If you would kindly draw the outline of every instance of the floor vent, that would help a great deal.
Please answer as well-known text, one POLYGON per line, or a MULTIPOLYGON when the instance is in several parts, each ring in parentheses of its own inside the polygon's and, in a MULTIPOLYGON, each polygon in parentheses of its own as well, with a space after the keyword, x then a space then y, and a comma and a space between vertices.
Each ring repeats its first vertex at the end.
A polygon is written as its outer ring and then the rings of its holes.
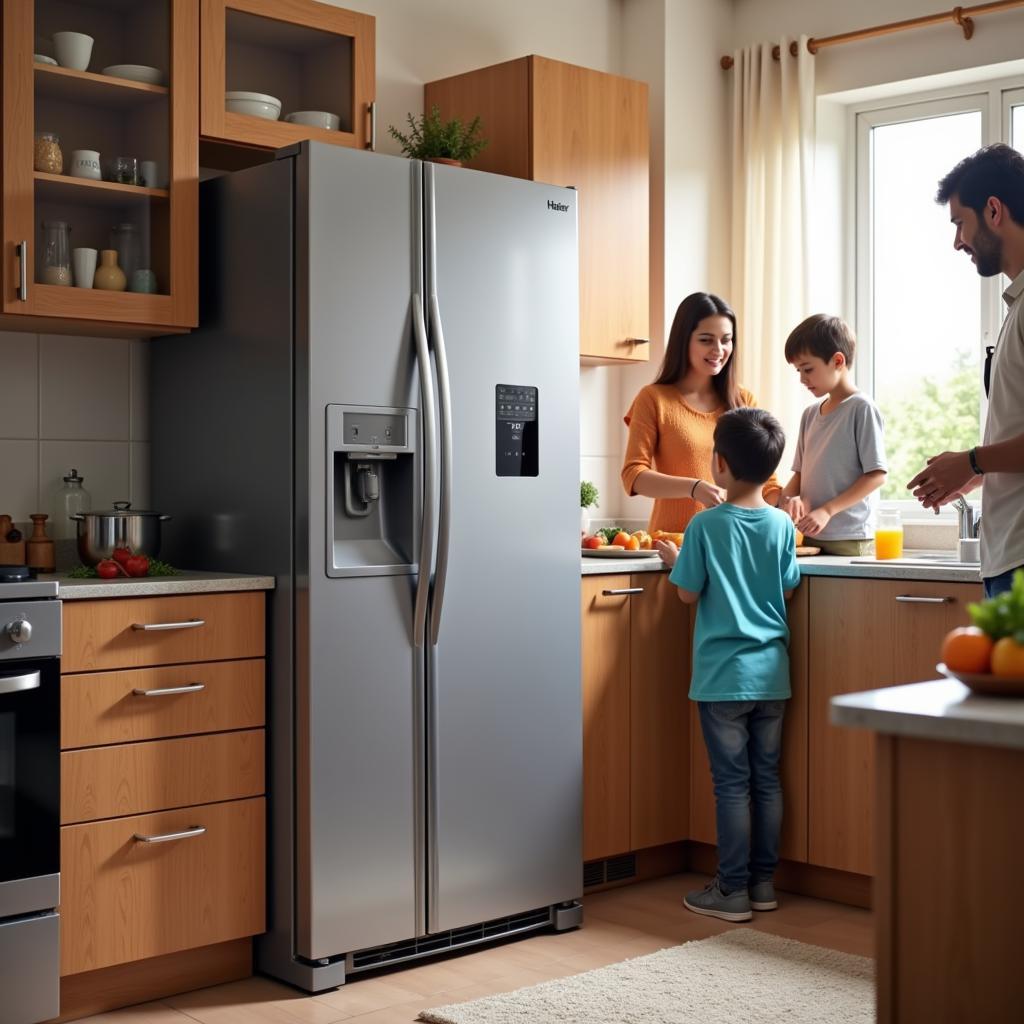
POLYGON ((625 880, 636 876, 636 855, 631 853, 619 856, 584 864, 584 889, 607 883, 625 880))
POLYGON ((422 937, 370 948, 351 954, 350 964, 346 968, 347 973, 385 966, 408 960, 420 958, 499 938, 545 927, 551 924, 551 912, 549 907, 539 909, 422 937))

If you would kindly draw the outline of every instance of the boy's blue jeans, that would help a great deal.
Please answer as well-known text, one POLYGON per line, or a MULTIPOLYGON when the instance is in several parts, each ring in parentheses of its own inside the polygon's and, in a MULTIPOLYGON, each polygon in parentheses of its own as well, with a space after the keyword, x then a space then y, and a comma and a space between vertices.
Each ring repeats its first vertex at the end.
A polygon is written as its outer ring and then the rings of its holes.
POLYGON ((1015 568, 996 576, 983 579, 984 593, 986 598, 991 598, 1001 593, 1009 591, 1012 587, 1013 575, 1019 569, 1015 568))
POLYGON ((777 865, 783 808, 779 769, 785 700, 747 701, 698 702, 702 730, 709 757, 715 792, 720 887, 727 893, 772 878, 777 865))

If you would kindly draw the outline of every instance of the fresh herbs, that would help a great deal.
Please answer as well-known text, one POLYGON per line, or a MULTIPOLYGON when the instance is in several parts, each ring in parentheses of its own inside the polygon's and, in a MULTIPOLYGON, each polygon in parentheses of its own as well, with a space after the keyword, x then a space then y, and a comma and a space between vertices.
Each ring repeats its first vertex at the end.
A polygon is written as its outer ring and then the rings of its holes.
MULTIPOLYGON (((147 577, 162 577, 179 575, 179 571, 168 563, 155 559, 148 559, 148 566, 147 577)), ((70 579, 88 579, 99 578, 99 574, 95 566, 78 565, 67 574, 70 579)))
POLYGON ((595 485, 589 481, 582 481, 580 487, 580 500, 581 508, 587 508, 598 505, 599 493, 595 485))
POLYGON ((433 105, 430 114, 416 118, 410 113, 407 118, 410 130, 407 134, 390 125, 388 131, 401 146, 403 154, 415 159, 445 158, 460 161, 469 161, 487 145, 488 140, 478 136, 481 126, 479 115, 465 126, 458 118, 443 122, 438 106, 433 105))
POLYGON ((1024 643, 1024 570, 1019 569, 1015 572, 1010 590, 978 603, 968 604, 967 609, 975 626, 994 639, 1010 636, 1015 637, 1018 643, 1024 643))

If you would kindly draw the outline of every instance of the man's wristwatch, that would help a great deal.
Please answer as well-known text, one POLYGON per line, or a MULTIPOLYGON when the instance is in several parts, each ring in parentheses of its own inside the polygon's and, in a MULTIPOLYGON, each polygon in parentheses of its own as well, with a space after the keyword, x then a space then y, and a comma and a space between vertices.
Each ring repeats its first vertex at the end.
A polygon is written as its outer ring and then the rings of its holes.
POLYGON ((980 467, 977 460, 977 448, 973 447, 967 452, 970 466, 975 475, 982 476, 984 471, 980 467))

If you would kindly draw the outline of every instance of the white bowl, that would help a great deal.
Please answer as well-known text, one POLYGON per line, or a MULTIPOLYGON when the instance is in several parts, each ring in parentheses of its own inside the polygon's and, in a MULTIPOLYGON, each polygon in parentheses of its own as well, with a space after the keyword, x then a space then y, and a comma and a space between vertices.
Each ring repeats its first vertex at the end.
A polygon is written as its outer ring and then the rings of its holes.
POLYGON ((305 126, 315 127, 335 131, 339 129, 340 123, 340 116, 324 111, 297 111, 288 114, 284 119, 285 121, 305 126))
POLYGON ((33 55, 34 63, 57 66, 57 62, 54 58, 38 53, 33 55))
POLYGON ((57 60, 60 66, 82 71, 87 70, 91 57, 94 39, 87 34, 70 31, 61 31, 53 34, 53 41, 57 60))
POLYGON ((250 115, 270 120, 278 120, 281 112, 281 101, 275 97, 265 94, 243 91, 227 91, 225 95, 225 107, 228 112, 250 115))
POLYGON ((105 75, 143 83, 159 85, 163 84, 163 72, 158 68, 149 66, 129 64, 114 65, 103 68, 102 73, 105 75))

